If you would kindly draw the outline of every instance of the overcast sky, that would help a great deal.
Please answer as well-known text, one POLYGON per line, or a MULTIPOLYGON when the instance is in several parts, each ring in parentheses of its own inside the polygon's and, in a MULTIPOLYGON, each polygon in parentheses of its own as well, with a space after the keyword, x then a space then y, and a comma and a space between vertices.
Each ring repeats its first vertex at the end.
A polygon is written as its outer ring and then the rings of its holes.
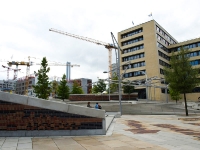
MULTIPOLYGON (((69 62, 80 65, 80 67, 75 67, 71 68, 71 79, 82 78, 89 78, 95 81, 99 78, 107 78, 108 74, 103 74, 103 71, 108 71, 108 51, 102 46, 52 32, 48 29, 53 28, 74 34, 92 38, 98 40, 105 42, 112 43, 111 35, 110 32, 113 32, 117 40, 117 33, 125 29, 132 27, 132 20, 135 26, 153 19, 147 16, 152 12, 154 21, 155 20, 171 34, 178 42, 200 37, 200 0, 151 0, 97 0, 54 0, 42 1, 36 0, 32 1, 22 0, 5 1, 1 0, 0 3, 0 61, 4 60, 13 61, 28 61, 28 56, 35 57, 30 60, 34 62, 41 62, 42 57, 46 57, 48 61, 52 61, 64 63, 69 62)), ((66 71, 66 67, 52 66, 50 71, 49 76, 56 76, 61 77, 66 71)), ((19 66, 23 73, 19 73, 17 77, 22 77, 26 75, 26 67, 19 66)), ((32 74, 40 68, 40 66, 30 66, 30 73, 32 74)), ((0 72, 0 81, 7 78, 7 72, 0 72)), ((7 65, 6 62, 0 62, 0 70, 1 71, 6 70, 1 65, 7 65)), ((112 63, 115 63, 115 55, 113 51, 113 58, 112 63)), ((13 72, 10 72, 10 79, 13 79, 13 72)), ((14 69, 16 66, 12 66, 14 69)))

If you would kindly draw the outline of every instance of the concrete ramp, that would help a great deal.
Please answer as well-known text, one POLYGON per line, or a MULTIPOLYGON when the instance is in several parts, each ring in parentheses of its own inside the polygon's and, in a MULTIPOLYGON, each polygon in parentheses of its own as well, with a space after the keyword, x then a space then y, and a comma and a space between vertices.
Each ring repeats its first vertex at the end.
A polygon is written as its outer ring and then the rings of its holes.
POLYGON ((38 98, 0 92, 0 136, 51 136, 84 135, 93 135, 97 134, 101 135, 106 134, 105 110, 97 110, 93 108, 87 108, 87 107, 68 104, 62 102, 52 101, 41 99, 38 98))

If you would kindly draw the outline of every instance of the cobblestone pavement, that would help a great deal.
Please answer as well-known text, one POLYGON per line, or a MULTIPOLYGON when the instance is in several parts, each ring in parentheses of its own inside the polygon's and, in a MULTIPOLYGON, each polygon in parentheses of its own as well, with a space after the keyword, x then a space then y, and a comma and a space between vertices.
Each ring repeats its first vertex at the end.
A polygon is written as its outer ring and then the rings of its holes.
POLYGON ((171 115, 124 115, 120 118, 115 118, 108 130, 106 135, 102 136, 79 136, 69 137, 65 136, 55 137, 19 137, 0 137, 0 150, 65 150, 168 150, 166 149, 174 150, 200 150, 200 116, 188 116, 190 117, 171 115))

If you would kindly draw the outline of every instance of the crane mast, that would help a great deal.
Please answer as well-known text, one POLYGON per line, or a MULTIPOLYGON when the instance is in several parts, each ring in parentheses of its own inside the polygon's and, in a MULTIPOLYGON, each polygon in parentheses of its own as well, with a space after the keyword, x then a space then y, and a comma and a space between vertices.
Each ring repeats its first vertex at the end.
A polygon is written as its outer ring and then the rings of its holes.
POLYGON ((14 71, 14 75, 13 80, 17 79, 17 75, 18 71, 22 70, 20 69, 15 69, 8 67, 7 67, 3 65, 2 66, 3 68, 7 68, 7 80, 9 80, 9 71, 13 70, 14 71))
POLYGON ((81 36, 69 33, 55 29, 52 28, 48 30, 50 31, 61 34, 75 38, 86 41, 97 44, 97 45, 101 45, 108 49, 108 63, 109 77, 111 77, 112 71, 111 73, 112 67, 111 63, 112 61, 112 49, 116 49, 118 48, 112 45, 114 44, 111 44, 97 40, 86 37, 81 36))

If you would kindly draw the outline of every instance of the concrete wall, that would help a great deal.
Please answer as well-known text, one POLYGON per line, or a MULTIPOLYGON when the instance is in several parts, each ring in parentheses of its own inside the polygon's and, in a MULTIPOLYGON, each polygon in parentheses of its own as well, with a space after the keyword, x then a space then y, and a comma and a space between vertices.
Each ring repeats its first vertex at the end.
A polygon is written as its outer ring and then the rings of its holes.
MULTIPOLYGON (((72 94, 69 96, 69 100, 74 101, 109 101, 109 96, 108 94, 104 95, 106 94, 101 95, 89 94, 88 95, 82 94, 72 94)), ((119 100, 119 95, 115 94, 111 94, 110 96, 110 100, 119 100)), ((121 101, 122 100, 129 100, 129 96, 128 94, 123 94, 122 97, 121 101)), ((130 96, 130 100, 136 100, 137 98, 137 94, 131 94, 130 96)))

